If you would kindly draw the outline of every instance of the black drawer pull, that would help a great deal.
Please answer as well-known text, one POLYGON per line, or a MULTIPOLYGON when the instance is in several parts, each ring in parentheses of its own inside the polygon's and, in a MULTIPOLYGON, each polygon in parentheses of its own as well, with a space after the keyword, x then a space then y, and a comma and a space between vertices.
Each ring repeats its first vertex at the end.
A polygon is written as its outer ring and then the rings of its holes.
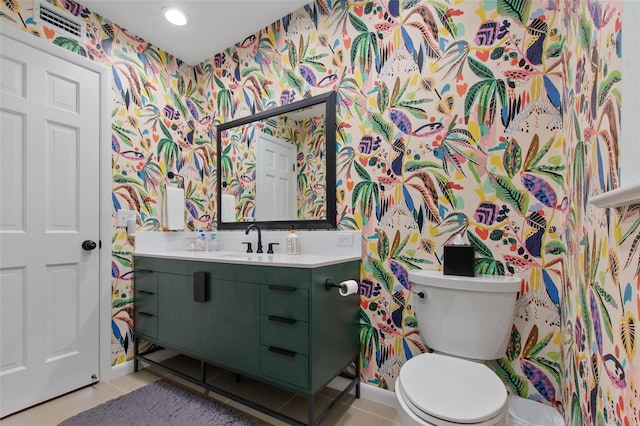
POLYGON ((293 358, 295 357, 296 353, 291 351, 275 347, 271 347, 271 346, 267 349, 271 352, 282 355, 287 356, 293 358))
POLYGON ((295 287, 291 287, 274 285, 270 285, 268 286, 269 290, 279 291, 288 292, 295 292, 296 290, 296 288, 295 287))
POLYGON ((137 312, 137 315, 142 317, 149 318, 153 317, 155 315, 153 315, 149 313, 143 312, 137 312))
POLYGON ((134 269, 134 273, 150 273, 154 272, 154 271, 146 269, 134 269))
POLYGON ((135 290, 139 293, 150 296, 155 294, 152 292, 151 292, 144 290, 135 290))
POLYGON ((276 316, 270 316, 267 318, 271 321, 282 323, 286 324, 293 325, 297 322, 295 319, 284 318, 276 316))
POLYGON ((206 302, 206 273, 203 271, 193 272, 193 302, 204 303, 206 302))

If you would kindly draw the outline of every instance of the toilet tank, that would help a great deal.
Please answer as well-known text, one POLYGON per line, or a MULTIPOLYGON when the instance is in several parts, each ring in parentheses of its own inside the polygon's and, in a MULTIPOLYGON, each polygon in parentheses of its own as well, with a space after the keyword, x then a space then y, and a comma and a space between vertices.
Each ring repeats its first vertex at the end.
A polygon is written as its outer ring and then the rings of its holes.
POLYGON ((438 271, 424 270, 409 271, 409 278, 413 287, 413 308, 422 338, 426 345, 435 351, 460 357, 478 360, 490 360, 504 357, 509 337, 514 314, 516 298, 521 286, 521 278, 514 276, 483 276, 469 277, 445 275, 438 271), (419 298, 416 293, 424 293, 425 298, 419 298))

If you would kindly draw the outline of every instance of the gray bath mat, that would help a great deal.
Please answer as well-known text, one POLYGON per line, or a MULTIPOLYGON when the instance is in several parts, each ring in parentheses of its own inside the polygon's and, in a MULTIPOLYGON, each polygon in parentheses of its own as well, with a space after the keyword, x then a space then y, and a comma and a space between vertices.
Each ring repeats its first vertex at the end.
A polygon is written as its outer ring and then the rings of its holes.
POLYGON ((240 414, 233 410, 215 402, 180 388, 163 380, 159 380, 127 394, 83 412, 60 423, 60 426, 126 426, 130 425, 141 426, 145 425, 152 426, 168 425, 185 426, 236 425, 249 426, 261 424, 240 414))

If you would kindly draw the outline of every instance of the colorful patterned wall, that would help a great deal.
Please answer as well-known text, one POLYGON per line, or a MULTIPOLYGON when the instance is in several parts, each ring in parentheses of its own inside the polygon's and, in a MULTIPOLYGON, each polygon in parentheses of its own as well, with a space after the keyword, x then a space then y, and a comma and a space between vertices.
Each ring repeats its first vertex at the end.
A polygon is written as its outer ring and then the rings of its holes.
POLYGON ((220 155, 222 156, 222 166, 221 181, 228 185, 222 190, 226 194, 233 195, 235 199, 235 220, 250 221, 255 217, 256 167, 256 153, 254 146, 258 132, 265 130, 272 134, 262 121, 254 125, 250 124, 223 131, 221 135, 222 143, 220 155))
POLYGON ((477 272, 520 275, 524 279, 506 357, 490 364, 513 392, 560 408, 569 422, 637 424, 638 396, 632 377, 637 365, 635 326, 637 315, 637 206, 608 216, 584 204, 589 195, 616 186, 616 143, 619 131, 620 3, 587 1, 397 1, 321 2, 297 12, 218 55, 198 70, 207 92, 215 99, 216 115, 225 120, 329 90, 338 91, 338 210, 341 229, 362 229, 366 255, 361 278, 361 336, 363 381, 391 390, 403 362, 426 349, 417 332, 407 272, 413 268, 439 268, 443 245, 460 232, 477 249, 477 272), (607 249, 607 233, 615 238, 607 249), (584 290, 596 276, 588 296, 584 290), (575 335, 573 323, 581 323, 575 335))
POLYGON ((326 190, 324 185, 326 164, 326 150, 324 126, 324 117, 317 117, 297 121, 281 116, 276 120, 266 120, 228 129, 222 132, 221 154, 222 158, 222 180, 226 185, 223 190, 224 194, 234 195, 236 202, 236 219, 243 221, 251 221, 255 219, 256 209, 256 143, 260 132, 264 132, 295 146, 297 170, 296 182, 297 192, 297 218, 302 219, 326 219, 326 190), (269 122, 274 122, 274 127, 269 126, 269 122))
MULTIPOLYGON (((569 425, 640 425, 640 360, 636 330, 640 305, 640 261, 638 255, 640 240, 640 205, 625 206, 619 209, 600 209, 587 204, 589 197, 617 187, 617 142, 620 136, 620 100, 623 93, 621 84, 621 11, 624 3, 618 1, 560 2, 567 36, 563 54, 566 77, 563 108, 566 112, 564 122, 565 154, 572 161, 566 177, 570 203, 564 232, 567 243, 567 282, 563 293, 562 334, 564 358, 563 368, 565 416, 569 425)), ((625 96, 637 95, 626 91, 625 96)))
POLYGON ((292 142, 297 146, 298 153, 297 158, 297 204, 298 218, 305 220, 321 220, 327 218, 325 177, 326 173, 326 145, 325 122, 324 115, 296 121, 290 137, 285 135, 285 139, 291 137, 292 142))
MULTIPOLYGON (((112 67, 114 71, 113 141, 114 205, 131 205, 140 212, 138 229, 157 229, 166 170, 180 171, 188 176, 190 228, 207 227, 213 207, 211 125, 330 90, 338 92, 338 218, 341 229, 362 229, 366 255, 362 270, 361 309, 362 381, 392 390, 401 364, 426 349, 417 332, 407 271, 413 268, 439 268, 443 245, 459 233, 477 249, 477 272, 521 275, 523 283, 506 357, 490 365, 514 393, 563 408, 568 424, 639 424, 637 322, 640 307, 638 247, 640 243, 639 205, 610 211, 587 205, 589 196, 616 186, 616 155, 619 131, 621 26, 619 1, 572 0, 398 1, 320 1, 285 18, 213 58, 194 70, 68 0, 59 4, 90 23, 91 42, 80 46, 28 20, 32 1, 3 2, 1 19, 112 67)), ((114 364, 130 357, 130 240, 114 227, 113 281, 114 299, 114 364)))
POLYGON ((515 393, 557 405, 561 398, 561 345, 559 304, 563 282, 563 263, 567 251, 563 231, 568 204, 565 183, 567 169, 562 132, 562 47, 564 42, 560 11, 541 2, 453 2, 449 4, 423 1, 351 2, 332 1, 302 9, 222 53, 197 69, 201 83, 215 102, 215 116, 224 121, 330 90, 338 92, 338 207, 340 228, 362 229, 366 252, 361 277, 361 335, 363 382, 393 390, 400 367, 408 359, 427 349, 418 336, 407 274, 413 268, 439 268, 443 245, 460 233, 477 248, 477 272, 496 274, 516 273, 524 279, 507 357, 491 365, 515 393))
POLYGON ((168 181, 166 172, 171 171, 184 175, 188 210, 187 222, 189 230, 209 228, 214 207, 214 176, 210 105, 200 91, 194 78, 193 68, 71 0, 53 0, 49 2, 87 23, 87 41, 83 44, 38 23, 34 20, 34 6, 32 0, 13 0, 0 3, 0 15, 3 25, 8 23, 85 57, 110 67, 113 73, 112 94, 112 189, 113 193, 112 276, 112 365, 133 359, 132 333, 133 322, 132 289, 132 261, 133 241, 127 237, 125 228, 116 228, 116 209, 124 208, 136 211, 137 230, 162 230, 162 204, 165 185, 177 183, 168 181))

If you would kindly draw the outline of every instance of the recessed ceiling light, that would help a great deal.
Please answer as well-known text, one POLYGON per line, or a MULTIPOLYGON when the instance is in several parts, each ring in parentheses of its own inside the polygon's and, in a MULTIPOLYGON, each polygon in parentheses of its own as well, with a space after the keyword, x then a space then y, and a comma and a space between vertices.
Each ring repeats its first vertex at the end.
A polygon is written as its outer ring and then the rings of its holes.
POLYGON ((164 9, 163 10, 163 14, 166 20, 173 24, 177 26, 185 26, 188 22, 188 16, 181 10, 174 7, 169 7, 164 9))

